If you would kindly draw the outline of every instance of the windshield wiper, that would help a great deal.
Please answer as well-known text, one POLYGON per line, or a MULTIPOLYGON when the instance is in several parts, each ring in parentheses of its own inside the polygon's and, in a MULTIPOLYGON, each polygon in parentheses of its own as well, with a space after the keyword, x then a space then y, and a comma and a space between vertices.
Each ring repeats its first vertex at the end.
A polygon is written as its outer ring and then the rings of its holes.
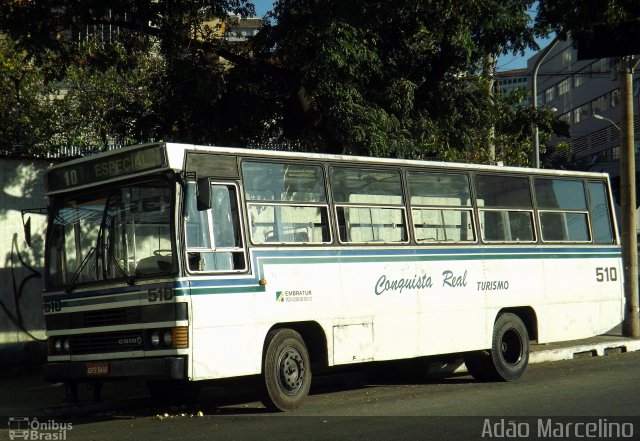
POLYGON ((89 251, 76 270, 70 282, 65 289, 65 292, 70 293, 74 288, 77 280, 80 275, 84 269, 90 258, 96 251, 98 249, 95 247, 91 247, 89 251))
POLYGON ((106 252, 110 259, 121 275, 123 280, 129 285, 133 285, 135 281, 135 276, 127 274, 118 261, 114 254, 110 249, 108 245, 103 243, 103 248, 106 252))

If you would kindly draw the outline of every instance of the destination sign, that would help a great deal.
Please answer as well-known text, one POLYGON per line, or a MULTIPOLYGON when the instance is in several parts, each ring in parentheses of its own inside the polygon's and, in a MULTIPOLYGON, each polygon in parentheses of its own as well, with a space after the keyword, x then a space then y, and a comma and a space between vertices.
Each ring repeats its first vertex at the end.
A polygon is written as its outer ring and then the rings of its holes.
POLYGON ((152 145, 147 147, 128 150, 108 156, 54 169, 48 172, 48 191, 54 191, 83 185, 92 184, 111 179, 163 167, 167 164, 164 145, 152 145))

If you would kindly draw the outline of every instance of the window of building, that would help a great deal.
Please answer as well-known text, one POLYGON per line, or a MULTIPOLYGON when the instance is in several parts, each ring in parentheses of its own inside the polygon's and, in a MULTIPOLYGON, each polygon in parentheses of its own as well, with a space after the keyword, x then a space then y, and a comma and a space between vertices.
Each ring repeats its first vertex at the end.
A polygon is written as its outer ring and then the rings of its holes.
POLYGON ((573 87, 574 89, 579 87, 587 81, 589 73, 584 69, 583 69, 573 74, 572 79, 573 77, 573 87))
POLYGON ((546 89, 544 93, 545 103, 552 101, 555 97, 555 86, 549 87, 551 88, 546 89))
POLYGON ((567 78, 558 83, 557 87, 558 91, 558 96, 561 96, 569 92, 569 78, 567 78))
POLYGON ((582 121, 590 116, 590 111, 591 107, 589 102, 586 104, 581 106, 573 110, 574 122, 574 123, 578 123, 582 121))
POLYGON ((619 105, 620 101, 620 90, 618 89, 616 89, 611 91, 611 97, 610 104, 611 102, 611 107, 615 107, 619 105))
POLYGON ((607 97, 608 96, 604 95, 602 96, 597 98, 591 102, 591 106, 592 114, 599 114, 603 112, 603 111, 607 109, 607 97))

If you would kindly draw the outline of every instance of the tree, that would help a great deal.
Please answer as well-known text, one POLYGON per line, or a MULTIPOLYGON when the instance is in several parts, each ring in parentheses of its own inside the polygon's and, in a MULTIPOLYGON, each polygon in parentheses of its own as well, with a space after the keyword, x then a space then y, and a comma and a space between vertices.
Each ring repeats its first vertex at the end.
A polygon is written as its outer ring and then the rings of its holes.
MULTIPOLYGON (((522 109, 504 112, 513 103, 505 97, 490 95, 481 74, 484 61, 500 53, 518 52, 535 45, 527 11, 532 0, 471 0, 463 7, 451 0, 368 0, 354 3, 335 0, 279 0, 258 36, 248 45, 232 46, 220 38, 221 19, 229 12, 252 13, 252 5, 246 0, 211 0, 195 2, 112 0, 108 2, 97 1, 45 0, 37 2, 10 2, 0 5, 0 28, 12 36, 49 79, 61 80, 69 74, 73 86, 69 93, 77 100, 91 96, 87 112, 95 122, 83 139, 68 135, 64 139, 84 144, 105 144, 104 128, 124 142, 158 139, 246 146, 257 145, 313 151, 398 157, 485 161, 486 136, 494 126, 498 157, 511 164, 525 165, 529 146, 520 136, 539 115, 522 109), (117 28, 119 50, 108 50, 108 45, 94 45, 92 51, 82 50, 68 37, 81 35, 88 27, 101 36, 108 27, 117 28), (155 72, 132 76, 127 69, 143 69, 146 65, 155 72), (155 53, 155 61, 134 50, 141 47, 155 53), (133 95, 140 87, 152 91, 136 99, 133 95), (121 66, 114 69, 112 60, 126 60, 121 66)), ((76 123, 77 128, 91 121, 85 120, 76 123)), ((83 108, 78 101, 73 109, 83 108)))
POLYGON ((245 0, 214 0, 201 2, 145 1, 96 1, 47 0, 39 2, 0 2, 0 32, 5 32, 24 55, 25 60, 38 71, 45 84, 62 91, 55 104, 61 116, 50 124, 55 129, 52 138, 57 147, 74 147, 79 152, 104 148, 108 145, 159 140, 178 140, 186 142, 210 142, 217 137, 217 127, 208 117, 216 103, 224 93, 226 68, 216 53, 230 54, 217 36, 220 24, 229 11, 251 14, 253 7, 245 0))
POLYGON ((577 38, 586 36, 591 30, 594 25, 598 24, 607 26, 611 32, 615 32, 616 27, 622 23, 631 20, 637 21, 640 17, 640 3, 634 0, 594 0, 587 2, 576 0, 539 0, 538 13, 536 17, 536 25, 539 31, 543 33, 555 32, 564 40, 570 33, 577 38))
POLYGON ((281 137, 332 153, 372 154, 380 156, 457 158, 465 148, 479 146, 482 128, 495 123, 495 101, 487 94, 479 73, 485 57, 503 51, 520 51, 534 43, 526 12, 529 1, 472 1, 463 10, 453 1, 426 2, 417 0, 360 2, 281 0, 276 3, 270 23, 259 34, 254 45, 256 58, 276 64, 287 71, 272 84, 281 106, 276 117, 264 115, 261 120, 281 120, 281 137))
POLYGON ((49 123, 55 118, 56 110, 51 96, 52 90, 39 70, 28 58, 24 52, 17 48, 12 39, 0 37, 0 116, 0 140, 0 153, 11 155, 25 155, 41 153, 49 148, 49 140, 53 133, 49 123))
POLYGON ((72 146, 79 152, 90 152, 96 149, 105 149, 110 145, 124 145, 158 140, 162 135, 162 122, 157 100, 166 82, 164 61, 157 55, 152 44, 123 44, 119 41, 107 46, 100 45, 93 39, 89 39, 79 45, 77 56, 79 62, 68 65, 63 77, 64 95, 59 100, 61 118, 56 142, 62 146, 72 146), (97 58, 109 61, 103 65, 85 62, 97 58))

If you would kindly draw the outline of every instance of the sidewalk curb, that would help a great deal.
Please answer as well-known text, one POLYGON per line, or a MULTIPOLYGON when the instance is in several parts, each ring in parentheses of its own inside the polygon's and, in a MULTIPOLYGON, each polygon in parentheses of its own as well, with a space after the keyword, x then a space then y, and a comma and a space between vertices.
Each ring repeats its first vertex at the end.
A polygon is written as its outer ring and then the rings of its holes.
POLYGON ((531 352, 529 358, 529 364, 567 360, 577 358, 581 355, 602 356, 606 355, 611 352, 632 352, 640 350, 640 339, 618 339, 596 343, 584 344, 560 348, 548 349, 544 349, 531 352))
MULTIPOLYGON (((610 353, 622 353, 640 351, 640 339, 628 338, 620 338, 599 342, 587 343, 570 346, 545 349, 540 349, 545 345, 536 345, 534 349, 530 351, 528 364, 532 364, 570 360, 577 358, 588 357, 604 356, 610 353)), ((466 366, 463 363, 452 372, 458 374, 468 373, 466 366)), ((436 367, 433 371, 435 373, 447 372, 446 365, 436 367)))

